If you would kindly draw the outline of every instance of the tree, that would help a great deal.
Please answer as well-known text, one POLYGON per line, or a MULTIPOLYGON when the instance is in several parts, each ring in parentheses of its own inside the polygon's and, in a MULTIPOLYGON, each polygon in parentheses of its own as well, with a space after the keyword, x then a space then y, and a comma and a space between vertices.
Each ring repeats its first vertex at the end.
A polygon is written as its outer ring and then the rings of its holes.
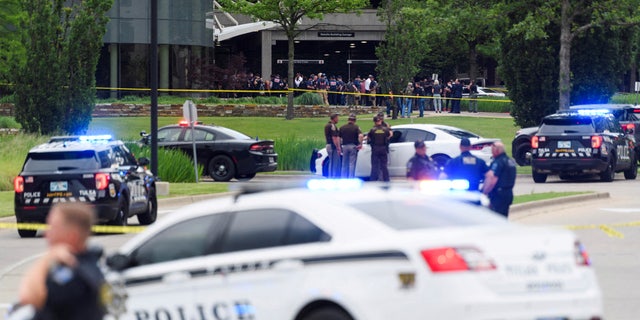
POLYGON ((0 3, 0 87, 4 87, 10 80, 10 70, 9 66, 11 61, 22 61, 24 56, 24 48, 21 44, 20 39, 20 31, 18 27, 21 14, 19 0, 5 0, 0 3))
MULTIPOLYGON (((318 19, 322 19, 324 14, 333 13, 352 12, 362 8, 370 2, 367 0, 342 0, 338 1, 316 0, 263 0, 259 1, 241 0, 218 0, 218 2, 227 12, 244 14, 261 21, 270 21, 279 24, 287 36, 288 42, 288 79, 294 80, 294 42, 297 36, 303 31, 299 29, 298 25, 303 18, 318 19)), ((294 118, 293 100, 293 91, 288 92, 288 102, 286 119, 290 120, 294 118)))
POLYGON ((24 31, 22 41, 25 47, 25 62, 13 65, 16 100, 16 119, 27 132, 49 134, 61 131, 73 134, 81 134, 87 130, 95 103, 95 72, 107 21, 106 13, 112 5, 112 0, 87 0, 76 2, 71 2, 69 7, 64 5, 69 1, 59 0, 22 0, 21 5, 25 15, 22 25, 24 31))
POLYGON ((640 24, 640 2, 636 0, 618 0, 614 1, 608 0, 564 0, 536 1, 524 0, 531 8, 532 2, 536 2, 535 10, 528 10, 524 19, 512 26, 509 32, 524 35, 526 39, 541 38, 549 37, 547 26, 554 25, 559 26, 559 69, 558 76, 559 106, 560 110, 568 109, 570 103, 571 89, 571 52, 574 41, 578 36, 594 28, 603 27, 607 29, 640 24))
POLYGON ((405 86, 408 81, 413 81, 413 77, 419 72, 419 64, 423 56, 427 54, 425 33, 421 32, 424 26, 424 19, 425 9, 418 8, 414 0, 385 0, 378 10, 378 17, 385 23, 386 31, 384 40, 376 49, 376 54, 379 62, 376 68, 380 81, 394 93, 399 94, 405 86))

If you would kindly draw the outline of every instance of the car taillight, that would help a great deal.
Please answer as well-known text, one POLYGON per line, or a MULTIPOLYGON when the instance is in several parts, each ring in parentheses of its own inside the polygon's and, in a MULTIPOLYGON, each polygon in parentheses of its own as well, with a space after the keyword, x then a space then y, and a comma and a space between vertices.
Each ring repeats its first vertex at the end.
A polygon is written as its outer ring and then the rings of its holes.
POLYGON ((21 176, 17 176, 14 180, 14 188, 15 192, 20 193, 24 192, 24 178, 21 176))
POLYGON ((591 147, 595 149, 599 149, 602 145, 603 140, 602 136, 592 136, 591 139, 591 147))
POLYGON ((493 262, 488 258, 478 249, 469 247, 460 247, 456 248, 452 247, 439 248, 429 249, 421 251, 421 255, 425 260, 430 268, 434 272, 445 272, 468 271, 476 271, 495 270, 496 268, 493 262))
POLYGON ((633 123, 629 123, 625 125, 625 129, 629 132, 635 131, 635 125, 633 123))
POLYGON ((471 150, 475 150, 478 151, 483 149, 488 146, 490 146, 494 143, 482 143, 480 144, 476 144, 471 146, 471 150))
POLYGON ((253 151, 264 151, 268 150, 273 149, 273 145, 266 145, 258 144, 254 144, 250 146, 250 150, 253 151))
POLYGON ((578 241, 576 241, 574 247, 574 253, 576 261, 576 264, 580 266, 590 266, 591 264, 590 259, 586 250, 582 244, 578 241))
POLYGON ((531 146, 533 149, 537 149, 539 146, 539 137, 537 136, 533 136, 531 140, 531 146))
POLYGON ((110 175, 105 173, 97 173, 95 176, 95 181, 96 189, 98 190, 102 190, 106 189, 109 183, 110 177, 110 175))

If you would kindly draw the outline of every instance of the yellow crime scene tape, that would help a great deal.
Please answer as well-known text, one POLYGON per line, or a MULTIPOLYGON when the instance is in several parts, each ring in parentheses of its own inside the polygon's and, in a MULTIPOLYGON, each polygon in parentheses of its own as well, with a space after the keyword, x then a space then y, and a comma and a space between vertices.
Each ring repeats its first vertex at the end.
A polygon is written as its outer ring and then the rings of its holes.
MULTIPOLYGON (((116 234, 131 233, 139 233, 146 229, 146 227, 140 226, 119 226, 97 225, 92 226, 92 231, 95 233, 112 233, 116 234)), ((0 229, 9 229, 32 230, 47 230, 47 224, 31 223, 0 223, 0 229)))

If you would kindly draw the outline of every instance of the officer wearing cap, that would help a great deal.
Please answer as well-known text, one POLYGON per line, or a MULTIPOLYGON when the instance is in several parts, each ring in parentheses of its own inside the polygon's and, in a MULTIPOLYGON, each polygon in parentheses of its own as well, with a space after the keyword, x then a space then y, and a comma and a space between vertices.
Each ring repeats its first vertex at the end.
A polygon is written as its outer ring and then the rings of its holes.
POLYGON ((324 133, 326 142, 326 149, 328 156, 329 164, 329 168, 328 177, 339 177, 341 168, 340 163, 340 156, 342 152, 341 147, 339 132, 337 125, 339 118, 339 114, 333 113, 330 117, 329 122, 325 125, 324 129, 324 133))
POLYGON ((434 180, 438 178, 438 168, 434 161, 427 155, 427 148, 423 140, 418 140, 414 142, 415 152, 414 156, 408 160, 407 165, 407 178, 411 180, 434 180))
POLYGON ((492 147, 492 154, 494 159, 485 175, 485 182, 483 188, 483 193, 489 196, 490 202, 490 208, 494 211, 508 217, 509 208, 513 200, 513 187, 515 183, 516 175, 516 166, 515 161, 507 156, 505 152, 505 148, 503 142, 495 142, 492 147))
POLYGON ((355 124, 356 120, 356 114, 349 114, 348 123, 339 128, 339 135, 342 141, 342 155, 341 176, 344 178, 353 178, 354 176, 358 150, 361 149, 363 135, 358 125, 355 124))
POLYGON ((479 191, 480 182, 482 182, 488 169, 486 162, 470 153, 471 145, 469 138, 462 138, 460 142, 460 148, 461 154, 458 156, 448 161, 440 178, 453 179, 464 179, 468 181, 470 191, 479 191))
POLYGON ((374 126, 367 134, 367 140, 371 147, 371 168, 370 181, 377 181, 379 178, 379 173, 382 172, 382 181, 389 181, 388 162, 388 146, 391 135, 391 130, 382 125, 382 118, 376 116, 373 118, 374 126))

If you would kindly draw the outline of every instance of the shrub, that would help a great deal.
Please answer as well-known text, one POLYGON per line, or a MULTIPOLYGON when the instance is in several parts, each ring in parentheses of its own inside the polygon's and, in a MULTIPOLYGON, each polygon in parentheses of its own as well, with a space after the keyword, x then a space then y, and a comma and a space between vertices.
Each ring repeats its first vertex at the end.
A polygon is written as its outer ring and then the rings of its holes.
POLYGON ((309 163, 311 152, 314 148, 324 147, 323 140, 319 139, 298 138, 292 135, 281 138, 275 139, 275 149, 278 154, 278 170, 306 171, 310 171, 309 163))
POLYGON ((0 97, 0 103, 14 103, 15 101, 15 95, 13 94, 9 95, 7 95, 0 97))
POLYGON ((0 128, 13 128, 18 129, 22 127, 15 121, 15 118, 11 117, 0 117, 0 128))
POLYGON ((311 92, 306 92, 301 95, 297 97, 293 100, 296 105, 323 105, 323 101, 319 94, 311 92))
MULTIPOLYGON (((192 159, 181 151, 159 148, 158 151, 158 176, 160 180, 174 183, 195 182, 195 178, 192 159)), ((146 146, 141 146, 136 143, 127 143, 127 146, 136 157, 136 158, 145 157, 150 158, 150 148, 146 146)), ((198 175, 201 176, 204 168, 198 164, 198 175)))

